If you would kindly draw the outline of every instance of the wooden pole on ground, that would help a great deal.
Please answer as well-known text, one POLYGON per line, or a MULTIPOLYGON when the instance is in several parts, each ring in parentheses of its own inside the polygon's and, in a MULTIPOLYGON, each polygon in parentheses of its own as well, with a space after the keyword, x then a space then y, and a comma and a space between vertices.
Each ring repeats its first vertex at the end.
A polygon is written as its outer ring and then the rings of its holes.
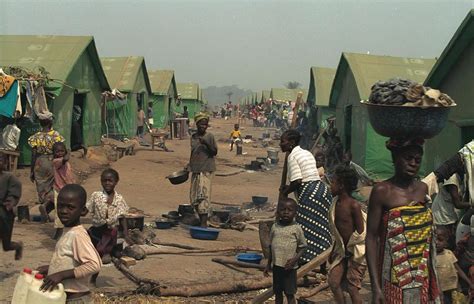
MULTIPOLYGON (((290 127, 292 129, 296 128, 297 117, 300 105, 302 101, 303 92, 298 92, 294 110, 293 109, 293 114, 292 121, 290 127)), ((280 188, 286 185, 287 176, 287 172, 288 156, 289 154, 288 151, 285 155, 285 157, 282 174, 281 179, 280 188)), ((279 201, 284 198, 280 193, 279 197, 279 201)))
MULTIPOLYGON (((301 267, 297 272, 297 277, 298 279, 302 278, 306 274, 322 264, 328 259, 330 254, 332 250, 332 245, 330 248, 324 251, 309 262, 301 267)), ((273 294, 273 290, 271 288, 269 289, 263 293, 255 297, 251 302, 253 304, 258 304, 263 303, 270 298, 273 294)))
POLYGON ((266 266, 265 265, 250 263, 238 261, 231 260, 227 259, 217 258, 213 258, 212 261, 220 264, 227 265, 234 265, 239 267, 248 268, 253 268, 255 269, 264 270, 266 266))

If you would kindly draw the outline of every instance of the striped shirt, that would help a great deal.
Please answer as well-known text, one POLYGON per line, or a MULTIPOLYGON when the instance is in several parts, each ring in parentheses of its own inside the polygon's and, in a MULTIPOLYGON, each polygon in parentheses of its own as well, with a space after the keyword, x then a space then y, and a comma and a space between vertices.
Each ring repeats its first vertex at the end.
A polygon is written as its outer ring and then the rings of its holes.
POLYGON ((315 181, 321 180, 317 170, 316 163, 315 159, 311 152, 303 149, 299 146, 296 146, 288 156, 288 177, 290 182, 301 179, 303 183, 304 182, 315 181))

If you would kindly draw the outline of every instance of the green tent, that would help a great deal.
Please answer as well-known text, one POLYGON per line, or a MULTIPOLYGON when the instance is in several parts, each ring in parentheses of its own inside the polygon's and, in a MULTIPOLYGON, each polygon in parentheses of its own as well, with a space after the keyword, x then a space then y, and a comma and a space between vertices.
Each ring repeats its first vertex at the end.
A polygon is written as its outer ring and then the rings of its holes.
POLYGON ((201 109, 201 104, 199 101, 199 85, 196 83, 178 83, 177 85, 178 95, 180 95, 181 104, 180 106, 181 110, 184 106, 187 106, 189 114, 189 119, 193 119, 196 113, 198 113, 201 109))
POLYGON ((425 81, 425 85, 438 89, 452 97, 458 105, 450 111, 447 125, 439 135, 427 141, 425 152, 425 157, 427 161, 427 168, 431 170, 436 168, 444 161, 456 153, 461 147, 474 138, 474 36, 474 8, 467 15, 441 55, 425 81))
MULTIPOLYGON (((101 93, 110 88, 101 65, 93 36, 47 36, 41 35, 37 36, 29 35, 20 36, 14 35, 0 35, 0 67, 19 66, 32 70, 40 66, 44 67, 50 74, 49 77, 54 80, 49 82, 45 90, 56 97, 48 100, 50 110, 55 115, 54 128, 65 137, 67 146, 71 145, 71 129, 73 104, 82 107, 82 129, 83 141, 86 146, 100 145, 102 123, 101 112, 101 93)), ((28 166, 31 162, 31 151, 27 143, 28 137, 38 131, 39 127, 37 123, 26 123, 22 128, 19 148, 21 152, 19 163, 28 166)))
POLYGON ((148 72, 153 94, 152 97, 153 98, 154 124, 159 128, 166 128, 169 124, 171 118, 176 110, 176 102, 178 94, 175 78, 173 70, 156 70, 148 72))
POLYGON ((111 87, 127 95, 127 99, 124 103, 112 101, 106 102, 106 112, 104 124, 104 133, 108 132, 109 136, 122 138, 135 136, 137 128, 137 116, 138 106, 141 106, 146 113, 151 93, 151 88, 145 63, 144 57, 138 56, 129 56, 127 57, 102 57, 101 62, 109 83, 111 87))
POLYGON ((311 112, 315 117, 311 116, 311 125, 317 129, 322 126, 328 117, 335 115, 335 108, 329 107, 329 102, 331 90, 334 79, 337 69, 317 67, 312 67, 310 70, 310 83, 307 102, 311 109, 316 109, 316 112, 311 112))
POLYGON ((297 97, 298 92, 303 92, 303 102, 307 101, 308 91, 305 89, 296 89, 276 88, 272 88, 270 93, 270 97, 273 101, 280 102, 292 102, 296 101, 297 97))
POLYGON ((375 179, 387 178, 393 174, 392 162, 389 152, 385 147, 386 138, 379 135, 374 131, 368 120, 367 111, 359 101, 368 99, 373 84, 378 81, 399 77, 423 83, 425 79, 435 62, 434 59, 409 58, 348 53, 343 53, 340 60, 332 87, 329 106, 336 109, 336 125, 345 149, 350 149, 353 155, 353 160, 360 165, 375 179))

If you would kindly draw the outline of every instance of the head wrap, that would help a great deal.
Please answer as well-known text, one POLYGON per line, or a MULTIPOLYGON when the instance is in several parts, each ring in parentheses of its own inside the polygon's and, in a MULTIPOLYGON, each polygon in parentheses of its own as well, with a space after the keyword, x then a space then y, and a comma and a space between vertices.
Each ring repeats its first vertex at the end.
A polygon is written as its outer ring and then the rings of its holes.
POLYGON ((42 111, 44 112, 37 113, 38 118, 41 120, 53 120, 53 113, 52 113, 48 111, 42 111))
POLYGON ((390 138, 386 143, 386 148, 391 151, 406 147, 413 146, 417 146, 423 149, 424 139, 420 138, 402 139, 398 139, 390 138))
POLYGON ((196 114, 194 118, 196 124, 200 121, 204 119, 210 120, 209 119, 209 118, 208 114, 203 112, 200 112, 196 114))

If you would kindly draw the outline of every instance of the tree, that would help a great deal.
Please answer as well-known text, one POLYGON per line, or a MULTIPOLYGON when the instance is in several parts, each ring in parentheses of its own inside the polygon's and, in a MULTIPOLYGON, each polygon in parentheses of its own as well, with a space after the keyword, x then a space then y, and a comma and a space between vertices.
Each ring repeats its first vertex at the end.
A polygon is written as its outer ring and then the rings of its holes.
POLYGON ((285 86, 288 89, 298 89, 301 85, 302 84, 297 81, 290 81, 286 83, 285 86))
POLYGON ((231 101, 231 97, 234 93, 231 91, 229 92, 227 92, 226 95, 227 96, 229 101, 231 101))

